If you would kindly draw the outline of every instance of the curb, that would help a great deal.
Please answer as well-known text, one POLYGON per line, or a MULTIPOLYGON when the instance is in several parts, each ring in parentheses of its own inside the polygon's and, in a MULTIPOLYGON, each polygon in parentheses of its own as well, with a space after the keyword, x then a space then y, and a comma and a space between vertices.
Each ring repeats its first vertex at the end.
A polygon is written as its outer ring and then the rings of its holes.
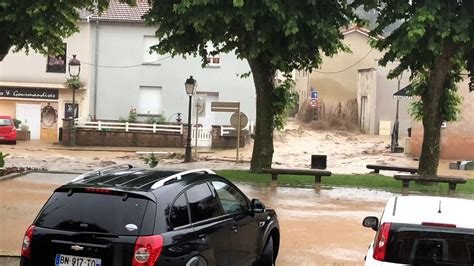
POLYGON ((0 182, 5 181, 22 176, 26 175, 30 173, 32 173, 35 171, 27 171, 23 172, 17 173, 12 173, 5 176, 0 177, 0 182))
MULTIPOLYGON (((0 182, 6 181, 29 174, 34 173, 42 173, 61 174, 75 174, 80 175, 88 171, 86 170, 82 172, 74 171, 65 171, 57 170, 45 171, 39 170, 37 171, 27 171, 19 173, 12 173, 8 175, 0 177, 0 182)), ((0 255, 0 257, 2 256, 4 255, 0 255)))
POLYGON ((21 256, 4 255, 0 255, 0 265, 5 266, 18 266, 20 263, 21 256))

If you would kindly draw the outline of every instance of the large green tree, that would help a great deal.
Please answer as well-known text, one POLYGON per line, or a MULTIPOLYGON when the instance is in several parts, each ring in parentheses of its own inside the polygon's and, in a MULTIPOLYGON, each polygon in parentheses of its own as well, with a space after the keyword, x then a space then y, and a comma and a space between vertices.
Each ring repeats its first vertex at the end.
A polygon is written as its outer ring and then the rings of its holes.
POLYGON ((260 171, 263 167, 271 167, 273 152, 273 131, 275 124, 275 118, 279 116, 278 111, 285 108, 278 108, 285 97, 277 97, 282 93, 275 89, 275 75, 277 70, 287 73, 295 69, 314 69, 320 64, 322 55, 332 56, 345 47, 341 42, 342 36, 339 30, 350 22, 352 11, 346 6, 346 0, 238 0, 151 0, 152 8, 145 16, 147 24, 160 26, 156 33, 160 43, 153 48, 156 52, 177 55, 201 55, 204 63, 208 55, 207 44, 212 42, 214 49, 213 54, 235 52, 238 57, 248 61, 256 89, 256 120, 255 139, 251 163, 251 171, 260 171))
POLYGON ((65 0, 61 1, 57 0, 0 0, 0 63, 9 52, 12 47, 15 52, 23 49, 28 52, 30 49, 45 54, 62 52, 64 39, 79 31, 77 24, 79 20, 79 10, 92 10, 96 7, 101 10, 108 5, 108 0, 65 0))
POLYGON ((472 80, 474 73, 474 0, 357 0, 354 5, 364 5, 366 9, 377 9, 379 13, 373 34, 381 34, 386 28, 395 23, 401 23, 401 25, 386 37, 375 42, 375 46, 380 50, 387 51, 380 63, 384 66, 387 62, 399 60, 399 64, 389 75, 392 79, 408 69, 415 81, 415 94, 420 96, 420 102, 414 106, 420 111, 424 132, 422 151, 419 164, 419 171, 421 175, 432 176, 436 175, 439 162, 440 144, 440 129, 444 120, 452 120, 457 112, 455 104, 459 104, 459 99, 454 95, 456 91, 456 84, 461 78, 461 71, 467 69, 472 80))

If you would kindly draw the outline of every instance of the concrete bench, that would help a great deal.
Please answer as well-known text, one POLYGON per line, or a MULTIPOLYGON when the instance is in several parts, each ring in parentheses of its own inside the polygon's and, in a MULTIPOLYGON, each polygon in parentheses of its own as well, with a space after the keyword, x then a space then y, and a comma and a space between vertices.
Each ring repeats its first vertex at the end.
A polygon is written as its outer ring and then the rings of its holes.
POLYGON ((271 186, 272 188, 276 188, 278 184, 278 183, 277 179, 279 174, 295 175, 299 175, 314 176, 314 182, 313 186, 317 192, 321 190, 321 180, 323 176, 331 176, 332 173, 329 171, 313 169, 297 169, 275 168, 263 168, 262 171, 263 173, 267 173, 271 174, 271 186))
POLYGON ((380 171, 381 170, 388 171, 407 172, 411 174, 415 174, 419 171, 418 170, 417 168, 409 167, 402 167, 386 165, 376 165, 368 164, 370 165, 366 165, 366 168, 374 170, 371 172, 374 173, 379 173, 380 171))
POLYGON ((468 181, 465 178, 459 177, 440 176, 428 177, 417 175, 396 175, 395 174, 394 179, 401 181, 402 181, 402 194, 404 195, 408 195, 409 191, 409 182, 412 181, 418 182, 441 183, 448 183, 449 185, 448 195, 454 195, 457 184, 464 184, 468 181))

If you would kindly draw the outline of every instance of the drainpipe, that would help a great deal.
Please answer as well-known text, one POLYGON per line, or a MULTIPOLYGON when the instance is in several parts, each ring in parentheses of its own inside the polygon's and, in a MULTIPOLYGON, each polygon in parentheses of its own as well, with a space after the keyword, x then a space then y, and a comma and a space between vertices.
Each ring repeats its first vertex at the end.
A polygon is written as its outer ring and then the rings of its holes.
POLYGON ((99 43, 99 22, 100 21, 96 20, 95 39, 95 45, 94 50, 95 48, 94 55, 94 82, 93 107, 93 118, 96 119, 97 111, 97 94, 98 90, 97 86, 98 82, 98 71, 99 43))

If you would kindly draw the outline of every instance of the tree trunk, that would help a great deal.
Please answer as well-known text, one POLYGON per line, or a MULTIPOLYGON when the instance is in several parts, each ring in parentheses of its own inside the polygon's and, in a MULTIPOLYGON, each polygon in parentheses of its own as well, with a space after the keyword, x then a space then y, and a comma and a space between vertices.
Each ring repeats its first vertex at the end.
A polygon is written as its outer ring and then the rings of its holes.
POLYGON ((255 138, 250 169, 253 172, 260 172, 262 168, 271 167, 273 154, 274 150, 273 145, 273 102, 274 78, 275 72, 270 65, 265 64, 263 60, 255 59, 250 59, 248 60, 253 76, 254 82, 256 89, 256 117, 255 138))
POLYGON ((423 103, 423 116, 422 120, 424 132, 423 142, 418 171, 420 175, 427 176, 435 176, 437 173, 439 163, 441 126, 443 122, 441 110, 442 105, 445 100, 445 90, 444 86, 448 73, 453 66, 452 57, 455 48, 454 45, 445 45, 442 53, 436 59, 433 67, 430 71, 427 84, 427 88, 421 96, 423 103))

